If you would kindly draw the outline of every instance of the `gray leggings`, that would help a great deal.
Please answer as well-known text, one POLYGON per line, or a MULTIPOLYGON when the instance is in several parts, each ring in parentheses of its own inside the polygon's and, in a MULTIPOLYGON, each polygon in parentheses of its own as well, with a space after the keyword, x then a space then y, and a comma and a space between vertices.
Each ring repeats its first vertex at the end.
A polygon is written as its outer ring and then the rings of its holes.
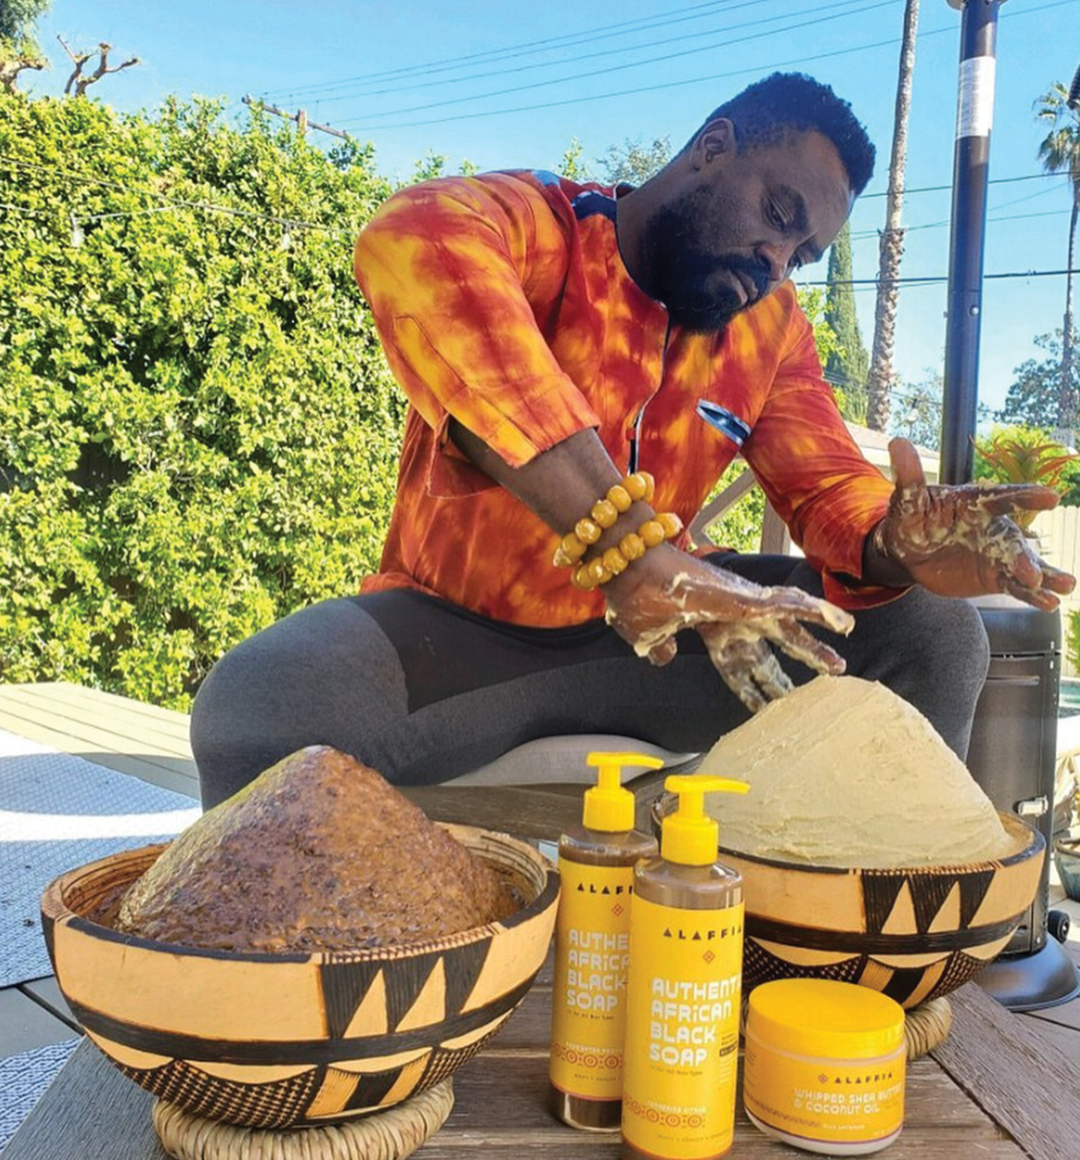
MULTIPOLYGON (((299 611, 240 644, 219 661, 201 687, 193 708, 191 734, 204 807, 216 805, 284 756, 308 744, 329 744, 356 757, 399 785, 431 784, 462 776, 528 740, 559 734, 606 733, 627 735, 678 752, 702 752, 749 715, 716 674, 696 632, 680 633, 678 657, 660 669, 641 659, 601 620, 565 629, 531 629, 488 620, 417 592, 398 591, 328 600, 299 611)), ((855 631, 845 639, 817 629, 846 659, 849 674, 880 681, 918 708, 960 757, 966 754, 975 707, 987 672, 990 651, 981 618, 970 602, 936 597, 917 587, 889 604, 857 614, 855 631)), ((800 558, 725 554, 711 560, 760 584, 792 584, 820 596, 820 577, 800 558)), ((803 665, 783 659, 796 685, 813 677, 803 665)))

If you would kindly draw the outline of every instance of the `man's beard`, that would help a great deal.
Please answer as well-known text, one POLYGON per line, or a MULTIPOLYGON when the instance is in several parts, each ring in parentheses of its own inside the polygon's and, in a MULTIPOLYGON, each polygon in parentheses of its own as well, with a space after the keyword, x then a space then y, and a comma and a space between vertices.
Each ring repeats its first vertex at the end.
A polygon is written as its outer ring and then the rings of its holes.
POLYGON ((672 323, 695 333, 722 333, 728 322, 752 302, 744 303, 735 287, 716 277, 721 271, 740 272, 751 280, 756 290, 755 302, 766 295, 769 289, 769 271, 763 264, 741 255, 729 254, 718 258, 704 255, 696 248, 696 234, 691 223, 696 211, 693 197, 688 197, 671 206, 657 210, 648 223, 648 284, 643 289, 666 306, 672 323))

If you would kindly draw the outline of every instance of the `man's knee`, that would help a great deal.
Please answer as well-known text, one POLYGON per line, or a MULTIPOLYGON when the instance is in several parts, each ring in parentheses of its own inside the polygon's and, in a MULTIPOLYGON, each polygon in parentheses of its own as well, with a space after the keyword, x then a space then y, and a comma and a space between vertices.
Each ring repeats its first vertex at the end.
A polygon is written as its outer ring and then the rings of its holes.
POLYGON ((233 794, 289 751, 280 752, 281 744, 277 734, 287 707, 282 703, 284 686, 279 669, 271 663, 255 637, 238 644, 215 664, 198 691, 192 707, 190 735, 192 749, 199 774, 203 806, 209 808, 233 794))
POLYGON ((984 623, 976 606, 970 600, 937 596, 920 589, 915 589, 903 599, 911 601, 912 608, 908 623, 910 634, 905 646, 912 654, 911 663, 927 666, 930 671, 958 679, 962 678, 974 689, 976 698, 985 680, 990 660, 990 647, 984 623))
POLYGON ((302 610, 237 645, 216 663, 199 690, 192 710, 191 741, 199 773, 204 805, 212 805, 233 793, 272 764, 305 745, 330 744, 365 760, 364 744, 371 741, 379 725, 405 712, 404 681, 396 655, 383 634, 355 601, 340 598, 302 610))
POLYGON ((963 759, 966 754, 976 707, 987 675, 990 653, 986 631, 977 609, 969 600, 939 597, 916 587, 891 604, 857 617, 862 635, 857 675, 880 680, 920 711, 931 723, 949 746, 963 759))

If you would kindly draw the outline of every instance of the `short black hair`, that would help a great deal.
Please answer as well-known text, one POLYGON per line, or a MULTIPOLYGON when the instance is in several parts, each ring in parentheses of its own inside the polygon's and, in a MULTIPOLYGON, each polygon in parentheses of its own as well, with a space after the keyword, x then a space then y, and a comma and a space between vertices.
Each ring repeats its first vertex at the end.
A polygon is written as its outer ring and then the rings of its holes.
POLYGON ((741 152, 776 143, 787 133, 816 130, 828 138, 836 148, 847 172, 852 191, 856 197, 863 191, 873 174, 876 151, 864 127, 856 118, 849 103, 838 97, 831 88, 804 74, 776 72, 746 88, 713 111, 701 127, 717 118, 728 118, 735 127, 737 148, 741 152))

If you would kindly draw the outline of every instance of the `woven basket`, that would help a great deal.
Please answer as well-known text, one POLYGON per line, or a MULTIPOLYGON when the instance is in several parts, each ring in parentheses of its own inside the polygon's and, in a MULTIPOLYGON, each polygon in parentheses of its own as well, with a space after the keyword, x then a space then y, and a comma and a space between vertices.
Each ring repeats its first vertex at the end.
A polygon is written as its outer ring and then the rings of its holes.
POLYGON ((547 860, 529 846, 504 835, 467 827, 446 827, 455 837, 515 882, 527 903, 509 918, 435 941, 367 951, 281 954, 220 952, 185 948, 121 934, 100 921, 128 885, 152 863, 164 847, 154 846, 117 854, 64 874, 47 888, 42 901, 43 929, 60 988, 86 1033, 124 1074, 161 1098, 199 1117, 249 1127, 275 1129, 332 1122, 393 1106, 444 1081, 497 1032, 528 991, 548 952, 558 897, 558 875, 547 860))

